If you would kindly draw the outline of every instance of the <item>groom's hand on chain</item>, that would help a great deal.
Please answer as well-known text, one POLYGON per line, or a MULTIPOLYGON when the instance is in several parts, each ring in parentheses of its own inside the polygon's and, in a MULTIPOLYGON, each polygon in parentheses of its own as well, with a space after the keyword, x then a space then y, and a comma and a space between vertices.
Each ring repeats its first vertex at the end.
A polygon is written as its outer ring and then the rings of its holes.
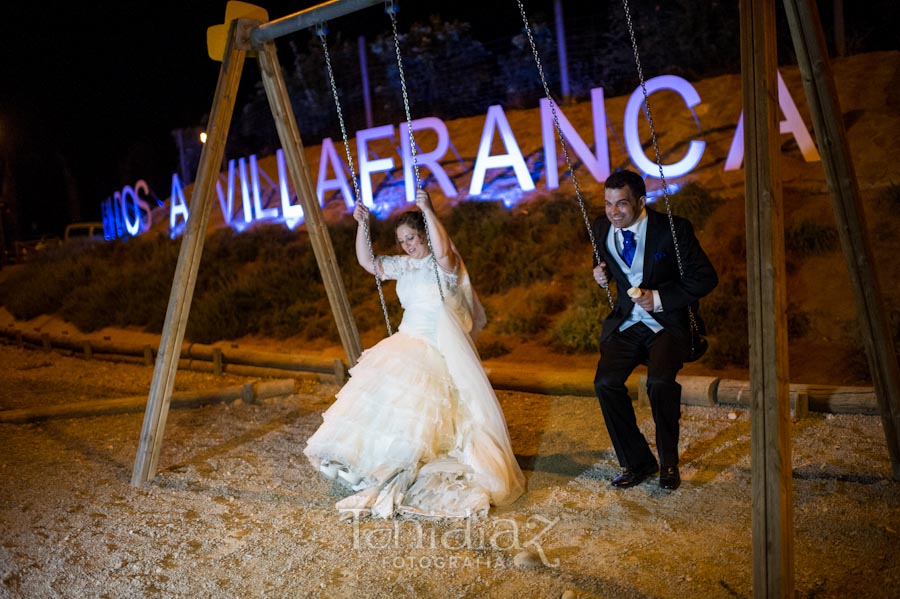
POLYGON ((596 283, 602 287, 607 288, 609 276, 608 275, 607 266, 605 262, 600 262, 598 266, 593 269, 593 276, 596 283))

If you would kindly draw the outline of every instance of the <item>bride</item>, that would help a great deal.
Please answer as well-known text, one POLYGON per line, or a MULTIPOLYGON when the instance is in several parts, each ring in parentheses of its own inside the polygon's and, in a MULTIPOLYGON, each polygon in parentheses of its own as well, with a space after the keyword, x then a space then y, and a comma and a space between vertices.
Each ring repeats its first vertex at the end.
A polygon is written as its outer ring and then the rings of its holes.
POLYGON ((415 198, 420 211, 409 211, 400 215, 394 232, 405 255, 371 257, 363 228, 369 211, 358 202, 353 214, 359 225, 356 238, 356 256, 361 267, 384 280, 395 279, 404 315, 397 332, 364 352, 350 372, 352 376, 323 416, 324 422, 308 441, 304 453, 326 477, 342 479, 356 493, 335 504, 342 516, 367 515, 383 518, 405 515, 456 518, 485 515, 491 505, 508 505, 524 493, 524 478, 512 450, 504 416, 479 359, 472 338, 484 323, 484 313, 473 291, 464 264, 434 211, 429 195, 420 189, 415 198), (429 237, 438 269, 436 274, 428 244, 429 237))

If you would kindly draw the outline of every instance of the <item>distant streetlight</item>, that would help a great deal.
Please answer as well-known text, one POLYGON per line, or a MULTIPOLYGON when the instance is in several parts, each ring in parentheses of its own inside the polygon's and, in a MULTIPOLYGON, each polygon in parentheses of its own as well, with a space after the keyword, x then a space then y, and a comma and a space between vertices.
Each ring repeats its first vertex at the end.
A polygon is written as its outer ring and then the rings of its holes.
POLYGON ((202 131, 199 136, 200 142, 204 144, 206 143, 207 139, 207 135, 205 131, 202 131))

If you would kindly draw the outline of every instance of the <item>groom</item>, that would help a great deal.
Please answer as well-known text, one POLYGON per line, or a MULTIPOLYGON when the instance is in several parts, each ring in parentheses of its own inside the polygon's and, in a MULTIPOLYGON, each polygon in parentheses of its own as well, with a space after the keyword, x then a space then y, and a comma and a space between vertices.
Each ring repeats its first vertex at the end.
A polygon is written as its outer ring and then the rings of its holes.
POLYGON ((617 171, 605 181, 605 216, 593 222, 593 233, 601 261, 593 270, 594 280, 604 288, 612 278, 617 282, 617 297, 615 307, 603 323, 600 341, 600 353, 594 383, 608 431, 623 472, 611 482, 614 487, 626 488, 638 485, 659 471, 659 486, 672 491, 681 484, 678 466, 678 448, 681 388, 675 379, 690 349, 690 323, 688 307, 692 307, 701 332, 703 326, 697 311, 697 301, 715 289, 718 281, 716 272, 700 245, 688 220, 673 216, 684 277, 680 276, 671 227, 667 216, 646 207, 646 191, 643 179, 632 171, 617 171), (656 432, 656 447, 659 457, 658 463, 638 425, 625 382, 634 369, 643 362, 648 366, 647 386, 656 432))

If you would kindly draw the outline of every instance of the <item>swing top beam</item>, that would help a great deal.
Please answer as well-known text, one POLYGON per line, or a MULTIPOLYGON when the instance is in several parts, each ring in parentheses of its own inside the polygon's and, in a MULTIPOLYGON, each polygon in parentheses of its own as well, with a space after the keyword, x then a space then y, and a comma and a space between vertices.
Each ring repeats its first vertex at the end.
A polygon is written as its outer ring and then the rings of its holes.
POLYGON ((254 47, 295 32, 315 26, 329 20, 341 17, 377 4, 383 4, 385 0, 332 0, 261 25, 251 31, 250 38, 254 47))

